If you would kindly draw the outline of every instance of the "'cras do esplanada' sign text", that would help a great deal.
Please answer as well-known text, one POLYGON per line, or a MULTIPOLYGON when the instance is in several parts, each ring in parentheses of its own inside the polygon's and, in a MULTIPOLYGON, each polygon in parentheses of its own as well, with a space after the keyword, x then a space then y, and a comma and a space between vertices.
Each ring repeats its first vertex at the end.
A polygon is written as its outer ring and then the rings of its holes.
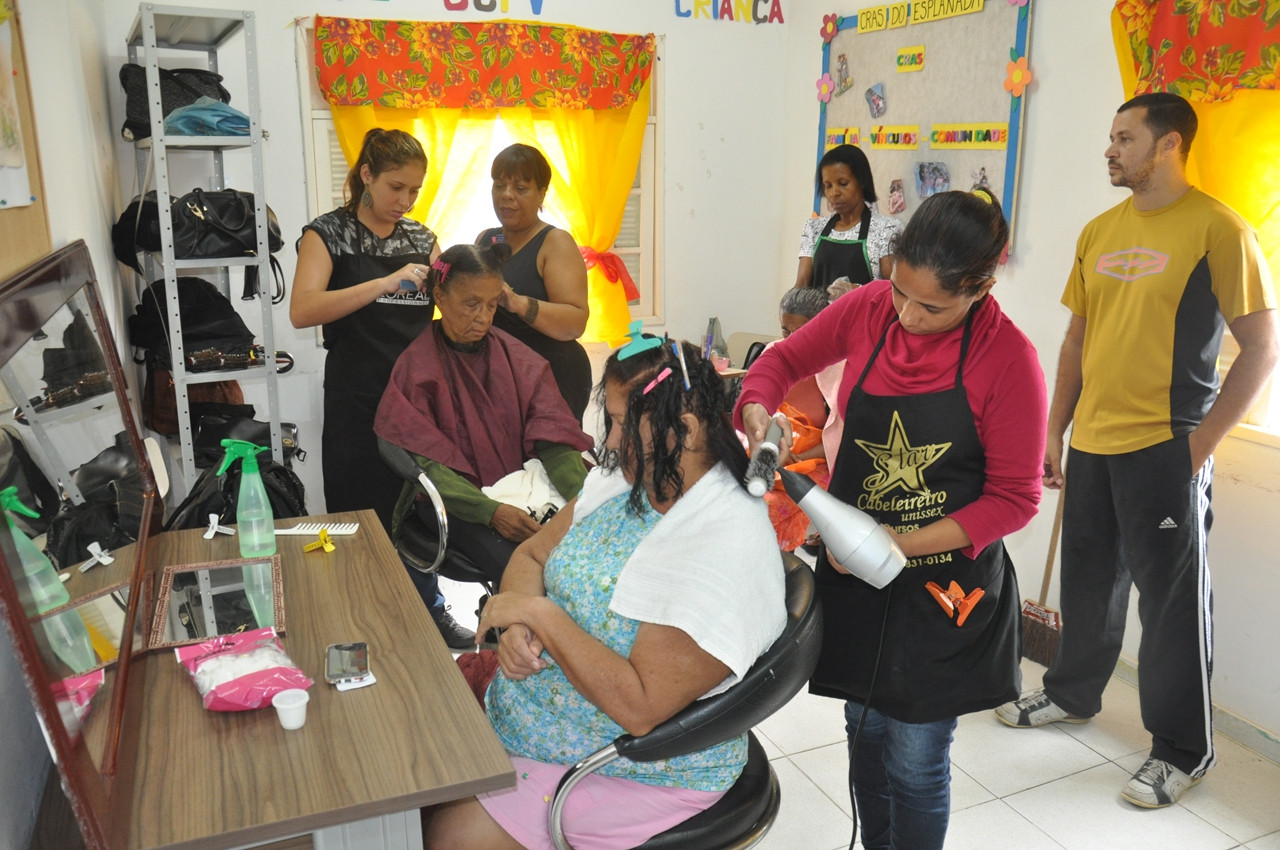
POLYGON ((674 0, 676 16, 682 18, 701 18, 759 24, 772 23, 785 23, 782 9, 781 0, 674 0))

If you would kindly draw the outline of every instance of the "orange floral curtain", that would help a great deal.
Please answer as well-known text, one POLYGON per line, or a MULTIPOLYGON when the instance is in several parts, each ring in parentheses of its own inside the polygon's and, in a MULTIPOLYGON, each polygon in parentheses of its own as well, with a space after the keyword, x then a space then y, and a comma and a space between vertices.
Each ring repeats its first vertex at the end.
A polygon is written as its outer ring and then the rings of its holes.
POLYGON ((540 147, 554 168, 546 203, 563 217, 587 261, 590 319, 582 340, 617 342, 625 339, 629 316, 627 300, 635 295, 634 283, 610 248, 617 237, 638 164, 649 107, 649 78, 654 57, 654 36, 620 35, 576 28, 522 23, 438 23, 355 19, 316 16, 315 57, 319 86, 330 104, 341 144, 349 162, 357 155, 363 134, 372 127, 404 129, 422 141, 430 162, 421 197, 411 214, 438 230, 454 219, 478 192, 487 192, 490 142, 496 117, 515 140, 540 147))
POLYGON ((1200 123, 1188 160, 1188 174, 1194 183, 1238 211, 1256 229, 1275 279, 1280 279, 1280 171, 1275 164, 1280 161, 1280 93, 1276 87, 1280 63, 1280 3, 1251 0, 1119 0, 1112 13, 1113 34, 1126 93, 1130 96, 1151 91, 1170 91, 1189 99, 1200 123))

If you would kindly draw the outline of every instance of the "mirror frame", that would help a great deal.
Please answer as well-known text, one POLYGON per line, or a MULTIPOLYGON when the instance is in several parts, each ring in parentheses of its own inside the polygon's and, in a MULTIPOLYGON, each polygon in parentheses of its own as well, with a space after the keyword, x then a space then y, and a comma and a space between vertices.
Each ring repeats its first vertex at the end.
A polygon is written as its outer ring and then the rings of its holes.
POLYGON ((149 633, 145 642, 146 648, 151 650, 203 643, 216 639, 216 635, 171 641, 164 640, 164 636, 174 578, 178 574, 203 570, 241 567, 270 562, 272 571, 272 581, 274 629, 278 635, 284 635, 286 630, 282 580, 281 557, 277 552, 266 556, 199 563, 166 565, 160 580, 149 633))
MULTIPOLYGON (((82 735, 73 742, 64 727, 39 650, 8 565, 19 560, 10 534, 0 531, 0 614, 14 647, 16 659, 88 850, 104 850, 125 845, 128 835, 142 700, 146 665, 131 663, 145 650, 121 652, 109 696, 108 723, 99 767, 82 735)), ((0 364, 8 361, 76 292, 85 289, 94 326, 97 330, 122 418, 138 463, 144 490, 142 516, 122 633, 133 634, 148 619, 139 606, 149 606, 152 573, 150 535, 158 531, 164 510, 158 506, 155 480, 128 395, 116 344, 102 304, 90 254, 83 240, 77 240, 0 282, 0 364)))

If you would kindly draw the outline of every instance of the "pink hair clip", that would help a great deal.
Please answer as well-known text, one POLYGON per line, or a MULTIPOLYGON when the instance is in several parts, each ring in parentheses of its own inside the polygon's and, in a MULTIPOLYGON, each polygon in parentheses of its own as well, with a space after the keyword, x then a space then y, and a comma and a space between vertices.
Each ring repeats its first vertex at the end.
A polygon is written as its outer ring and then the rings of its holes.
POLYGON ((654 379, 647 384, 642 393, 642 395, 646 395, 650 392, 660 383, 672 374, 672 369, 669 367, 665 367, 654 379))
POLYGON ((431 265, 432 268, 440 273, 440 281, 443 283, 448 274, 451 267, 451 264, 443 262, 439 259, 436 259, 431 265))

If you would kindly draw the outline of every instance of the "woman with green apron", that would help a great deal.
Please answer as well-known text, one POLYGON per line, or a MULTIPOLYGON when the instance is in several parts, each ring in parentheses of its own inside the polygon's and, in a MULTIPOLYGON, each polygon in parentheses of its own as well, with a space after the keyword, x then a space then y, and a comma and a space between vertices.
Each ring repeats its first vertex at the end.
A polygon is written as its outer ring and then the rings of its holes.
POLYGON ((896 242, 891 280, 866 284, 763 353, 745 379, 738 411, 752 446, 763 436, 770 414, 790 384, 842 358, 849 364, 837 399, 845 413, 845 427, 829 491, 889 527, 909 561, 899 577, 880 591, 848 573, 820 550, 815 572, 824 615, 823 650, 809 688, 812 692, 845 700, 851 755, 850 784, 866 850, 926 850, 943 847, 949 814, 949 748, 959 715, 997 705, 1019 690, 1020 624, 1017 579, 1002 540, 1033 518, 1039 499, 1046 405, 1045 383, 1034 348, 989 295, 1009 231, 998 205, 989 193, 947 192, 926 199, 896 242))
POLYGON ((803 228, 796 287, 826 289, 839 280, 839 285, 830 293, 833 298, 856 286, 887 277, 890 269, 889 245, 902 226, 898 220, 873 213, 870 206, 877 198, 870 166, 864 153, 854 145, 840 145, 827 152, 820 161, 816 177, 817 192, 823 196, 833 213, 826 218, 811 218, 803 228))
MULTIPOLYGON (((290 305, 290 320, 296 328, 323 325, 325 358, 322 464, 326 511, 335 512, 372 508, 388 532, 403 482, 380 458, 373 430, 375 414, 396 359, 433 319, 433 305, 425 274, 440 251, 434 232, 406 216, 417 200, 428 162, 419 141, 403 131, 373 128, 366 135, 346 183, 347 204, 306 224, 297 245, 298 259, 290 305)), ((409 570, 448 644, 457 649, 474 644, 474 634, 456 623, 446 609, 434 576, 409 570)))

